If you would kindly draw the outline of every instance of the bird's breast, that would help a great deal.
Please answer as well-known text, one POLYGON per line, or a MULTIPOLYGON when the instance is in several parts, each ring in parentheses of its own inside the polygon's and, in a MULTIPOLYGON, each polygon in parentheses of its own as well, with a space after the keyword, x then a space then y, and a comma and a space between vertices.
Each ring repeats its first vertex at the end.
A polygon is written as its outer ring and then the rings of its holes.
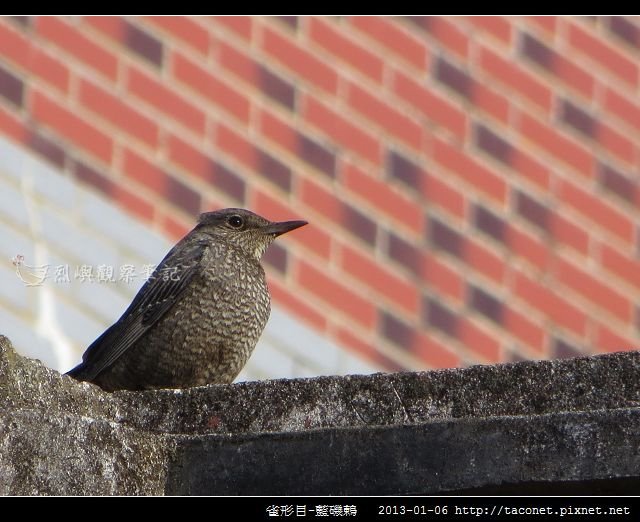
POLYGON ((269 315, 270 307, 270 299, 264 271, 261 265, 253 259, 234 249, 228 249, 224 251, 216 251, 206 258, 202 278, 202 285, 200 299, 209 305, 203 307, 211 310, 212 319, 221 319, 221 327, 244 328, 254 336, 258 337, 265 325, 269 315))

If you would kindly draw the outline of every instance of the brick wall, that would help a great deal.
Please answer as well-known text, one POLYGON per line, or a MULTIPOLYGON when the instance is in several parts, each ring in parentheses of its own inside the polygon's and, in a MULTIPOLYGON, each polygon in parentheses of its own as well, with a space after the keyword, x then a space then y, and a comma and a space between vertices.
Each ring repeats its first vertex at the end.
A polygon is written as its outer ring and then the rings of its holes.
MULTIPOLYGON (((78 182, 70 175, 0 136, 0 260, 0 332, 11 339, 19 353, 41 360, 45 365, 60 371, 67 371, 78 363, 87 346, 122 314, 155 266, 171 247, 171 241, 159 230, 150 229, 91 186, 78 182), (21 255, 24 260, 16 266, 11 262, 21 255)), ((273 303, 269 321, 251 358, 236 380, 247 380, 369 373, 380 370, 380 366, 365 360, 355 352, 346 350, 306 325, 278 304, 273 303)))
POLYGON ((312 223, 274 246, 267 257, 273 300, 325 336, 387 369, 440 367, 526 358, 549 358, 633 348, 640 337, 639 215, 640 189, 640 18, 571 18, 433 17, 387 18, 218 17, 204 18, 21 17, 0 19, 0 133, 107 196, 138 219, 175 239, 191 227, 197 212, 223 206, 245 206, 274 219, 303 217, 312 223))

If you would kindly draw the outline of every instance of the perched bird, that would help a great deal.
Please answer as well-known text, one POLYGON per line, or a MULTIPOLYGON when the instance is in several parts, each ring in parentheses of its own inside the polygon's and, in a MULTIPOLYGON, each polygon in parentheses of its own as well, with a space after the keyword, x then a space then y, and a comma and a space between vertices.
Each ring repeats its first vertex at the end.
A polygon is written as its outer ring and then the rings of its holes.
POLYGON ((270 297, 260 259, 275 237, 308 224, 304 221, 271 222, 247 210, 231 208, 202 214, 197 225, 170 250, 118 321, 93 342, 84 354, 82 363, 67 373, 74 378, 95 383, 107 391, 164 388, 182 388, 213 383, 230 383, 242 369, 250 356, 267 322, 270 312, 270 297))

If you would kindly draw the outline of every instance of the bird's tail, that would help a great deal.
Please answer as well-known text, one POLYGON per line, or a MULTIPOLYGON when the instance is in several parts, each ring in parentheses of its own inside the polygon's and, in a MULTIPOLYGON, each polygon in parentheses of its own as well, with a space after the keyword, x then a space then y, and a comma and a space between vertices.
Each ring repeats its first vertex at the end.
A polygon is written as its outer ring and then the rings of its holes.
POLYGON ((86 374, 85 370, 84 363, 81 363, 76 366, 64 374, 81 381, 86 380, 86 374))

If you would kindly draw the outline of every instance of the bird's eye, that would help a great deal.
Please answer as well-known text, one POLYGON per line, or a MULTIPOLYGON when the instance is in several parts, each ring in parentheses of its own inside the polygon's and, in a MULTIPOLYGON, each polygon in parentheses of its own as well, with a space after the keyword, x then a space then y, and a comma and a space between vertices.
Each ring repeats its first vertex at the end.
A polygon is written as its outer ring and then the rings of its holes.
POLYGON ((234 228, 240 228, 242 227, 244 223, 243 219, 239 216, 238 215, 234 215, 228 218, 228 224, 234 228))

